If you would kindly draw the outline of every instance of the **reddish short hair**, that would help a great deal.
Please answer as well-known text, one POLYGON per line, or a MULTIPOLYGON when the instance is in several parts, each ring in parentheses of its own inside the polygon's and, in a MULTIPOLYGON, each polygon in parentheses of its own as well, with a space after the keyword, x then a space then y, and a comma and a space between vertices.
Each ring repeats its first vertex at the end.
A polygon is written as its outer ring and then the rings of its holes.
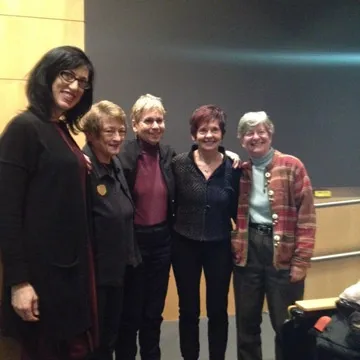
POLYGON ((225 128, 227 115, 221 108, 215 105, 209 105, 205 105, 201 106, 194 111, 189 122, 190 124, 190 131, 192 136, 195 137, 197 132, 199 128, 204 122, 207 123, 213 120, 219 120, 219 126, 223 137, 226 131, 225 128))

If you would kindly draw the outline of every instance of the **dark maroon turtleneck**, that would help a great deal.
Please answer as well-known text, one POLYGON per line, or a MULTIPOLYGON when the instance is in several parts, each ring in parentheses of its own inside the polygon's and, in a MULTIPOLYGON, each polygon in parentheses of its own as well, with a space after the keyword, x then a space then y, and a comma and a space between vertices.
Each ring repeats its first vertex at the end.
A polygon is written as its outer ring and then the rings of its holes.
POLYGON ((134 188, 135 216, 134 221, 135 225, 149 226, 159 224, 167 220, 167 200, 168 196, 166 184, 160 167, 159 158, 159 145, 152 145, 141 140, 140 143, 142 150, 138 159, 136 177, 134 188))

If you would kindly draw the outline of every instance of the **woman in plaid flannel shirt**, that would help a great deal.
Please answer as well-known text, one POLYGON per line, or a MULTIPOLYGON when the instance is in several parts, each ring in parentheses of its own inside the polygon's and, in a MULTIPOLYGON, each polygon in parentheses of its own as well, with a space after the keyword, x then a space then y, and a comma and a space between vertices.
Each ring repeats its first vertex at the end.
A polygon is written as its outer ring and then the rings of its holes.
POLYGON ((237 230, 233 235, 232 244, 234 263, 234 287, 236 311, 238 360, 262 360, 260 328, 263 303, 266 295, 272 326, 276 334, 275 338, 276 360, 282 359, 281 340, 281 327, 286 318, 288 306, 303 297, 304 281, 315 243, 315 211, 311 183, 305 168, 301 161, 293 156, 281 153, 271 147, 274 125, 264 111, 246 113, 240 120, 238 127, 238 137, 242 146, 251 158, 242 164, 242 173, 239 187, 240 193, 237 217, 237 230))

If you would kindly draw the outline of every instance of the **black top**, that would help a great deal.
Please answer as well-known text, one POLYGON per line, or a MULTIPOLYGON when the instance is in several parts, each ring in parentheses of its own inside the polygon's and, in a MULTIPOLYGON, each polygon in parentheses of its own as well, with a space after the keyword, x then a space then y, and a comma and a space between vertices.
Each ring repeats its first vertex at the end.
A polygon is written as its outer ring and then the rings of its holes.
MULTIPOLYGON (((160 168, 164 177, 168 192, 168 221, 172 221, 175 215, 174 211, 175 195, 174 178, 171 165, 172 159, 176 155, 174 150, 168 145, 159 144, 159 158, 160 168)), ((137 162, 142 150, 139 139, 135 139, 125 142, 119 155, 118 156, 121 162, 125 177, 129 186, 130 192, 133 194, 134 187, 136 178, 137 162)))
POLYGON ((86 165, 80 166, 78 159, 66 142, 74 142, 64 126, 61 131, 59 125, 41 118, 29 110, 13 118, 5 129, 0 140, 0 244, 4 269, 4 292, 3 299, 5 330, 8 334, 14 335, 25 328, 31 329, 35 325, 24 322, 16 315, 11 306, 10 292, 11 286, 23 282, 30 282, 39 296, 40 322, 36 326, 43 327, 44 334, 57 338, 70 338, 88 329, 90 325, 88 250, 89 229, 88 225, 87 190, 82 179, 86 179, 86 165), (63 138, 60 131, 66 132, 63 138))
POLYGON ((136 266, 140 261, 140 257, 138 252, 135 248, 133 226, 134 209, 127 183, 124 177, 120 162, 115 156, 111 163, 107 165, 100 163, 90 147, 86 145, 83 150, 85 154, 89 157, 92 163, 91 179, 92 189, 93 244, 97 282, 97 285, 105 285, 118 286, 123 284, 124 273, 127 263, 136 266))
MULTIPOLYGON (((235 218, 237 205, 240 170, 233 170, 231 160, 224 154, 223 161, 221 165, 217 168, 207 181, 204 176, 195 163, 194 158, 194 151, 198 148, 195 144, 189 153, 183 153, 176 156, 173 160, 173 168, 176 184, 176 220, 174 226, 174 230, 181 235, 193 240, 204 241, 212 241, 227 240, 230 238, 231 226, 231 217, 235 218)), ((219 148, 221 152, 224 152, 223 148, 219 148)))

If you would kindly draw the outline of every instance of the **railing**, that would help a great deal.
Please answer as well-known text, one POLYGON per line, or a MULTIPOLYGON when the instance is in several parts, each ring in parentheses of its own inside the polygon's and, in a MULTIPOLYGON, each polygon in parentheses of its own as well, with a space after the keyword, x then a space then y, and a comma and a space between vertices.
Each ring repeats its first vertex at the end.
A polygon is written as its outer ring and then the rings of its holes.
MULTIPOLYGON (((348 258, 358 256, 360 256, 360 251, 353 251, 351 252, 325 255, 312 257, 311 260, 313 262, 317 262, 330 260, 348 258)), ((360 204, 360 199, 354 199, 350 200, 347 200, 331 202, 321 203, 315 204, 316 209, 317 208, 324 208, 338 206, 343 206, 347 205, 360 204)))
POLYGON ((330 202, 322 203, 315 204, 315 207, 318 208, 324 208, 338 206, 351 205, 356 204, 360 204, 360 199, 353 199, 351 200, 347 200, 330 202))
POLYGON ((360 255, 360 251, 352 251, 354 252, 350 252, 334 254, 319 256, 312 257, 311 260, 312 262, 316 262, 330 260, 345 258, 353 257, 358 256, 360 255))

